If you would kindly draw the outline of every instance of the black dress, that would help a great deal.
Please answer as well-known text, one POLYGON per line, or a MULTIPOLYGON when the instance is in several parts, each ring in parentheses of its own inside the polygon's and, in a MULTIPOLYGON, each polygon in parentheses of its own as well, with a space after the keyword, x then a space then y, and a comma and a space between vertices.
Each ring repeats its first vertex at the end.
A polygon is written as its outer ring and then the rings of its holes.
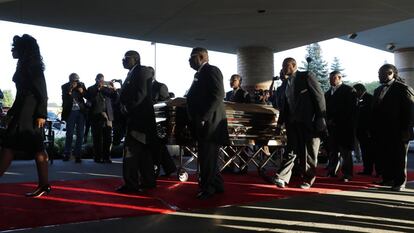
POLYGON ((18 66, 12 80, 15 82, 17 91, 15 100, 7 115, 12 118, 7 129, 3 143, 3 147, 15 150, 22 151, 29 153, 34 153, 42 151, 45 149, 43 141, 43 129, 37 127, 35 124, 36 118, 47 118, 47 90, 43 71, 40 66, 24 67, 18 66))

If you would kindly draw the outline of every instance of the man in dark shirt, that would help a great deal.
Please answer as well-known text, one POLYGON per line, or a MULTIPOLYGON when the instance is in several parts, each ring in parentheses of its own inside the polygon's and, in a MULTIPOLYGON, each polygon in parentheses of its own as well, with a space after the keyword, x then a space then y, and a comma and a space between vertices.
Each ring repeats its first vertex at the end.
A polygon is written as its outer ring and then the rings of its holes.
POLYGON ((120 100, 125 117, 126 115, 127 129, 125 139, 125 145, 123 161, 123 174, 124 184, 117 189, 118 192, 141 192, 143 189, 156 188, 156 179, 154 170, 153 155, 153 147, 157 142, 155 116, 151 92, 152 79, 151 72, 148 67, 142 66, 140 62, 140 54, 136 51, 131 50, 126 52, 122 61, 124 68, 129 70, 127 77, 121 89, 120 100))
MULTIPOLYGON (((233 90, 226 93, 225 100, 230 102, 241 103, 249 103, 251 102, 251 98, 249 93, 241 87, 242 82, 242 78, 241 76, 237 74, 233 74, 230 79, 230 85, 233 90)), ((250 156, 254 153, 253 149, 254 151, 253 145, 249 145, 245 147, 245 149, 241 155, 244 161, 247 161, 249 156, 250 156)), ((231 164, 223 170, 223 172, 227 172, 234 173, 235 168, 234 164, 231 164)), ((239 170, 240 174, 244 174, 248 172, 248 166, 244 166, 243 170, 239 170)))
POLYGON ((397 68, 393 65, 389 64, 385 64, 378 71, 379 80, 382 85, 375 89, 374 94, 372 117, 372 126, 371 130, 376 150, 376 154, 378 161, 376 169, 379 169, 382 177, 381 185, 390 186, 392 191, 400 191, 404 189, 407 181, 407 159, 408 145, 409 141, 414 139, 414 134, 413 130, 414 124, 414 92, 412 88, 405 84, 403 80, 399 77, 397 68))
POLYGON ((352 150, 354 149, 356 109, 356 91, 351 86, 347 85, 342 82, 342 74, 338 71, 334 71, 329 74, 331 87, 325 94, 327 122, 329 135, 328 138, 328 151, 329 155, 328 176, 336 176, 340 166, 342 164, 341 170, 343 175, 342 181, 347 182, 353 178, 353 169, 352 150))
POLYGON ((362 83, 358 83, 353 86, 356 91, 357 97, 357 106, 356 129, 356 136, 360 146, 363 163, 363 171, 357 174, 364 175, 372 175, 374 168, 374 155, 372 146, 372 138, 370 130, 372 111, 373 96, 367 92, 365 87, 362 83))
POLYGON ((321 134, 326 131, 326 125, 325 120, 326 108, 325 101, 321 87, 314 74, 310 72, 301 72, 297 70, 297 65, 295 59, 291 58, 287 58, 283 61, 281 74, 284 78, 281 87, 280 113, 277 124, 278 130, 284 125, 286 129, 287 137, 287 144, 281 167, 277 172, 274 181, 277 187, 284 188, 290 180, 293 166, 299 166, 301 175, 303 182, 299 187, 303 189, 309 189, 314 182, 316 178, 317 157, 319 149, 321 134), (299 158, 299 163, 294 165, 295 157, 299 158))
POLYGON ((199 200, 207 199, 215 194, 224 192, 224 183, 218 168, 218 157, 220 146, 229 144, 229 140, 227 128, 227 121, 223 103, 224 95, 223 77, 220 69, 208 63, 209 59, 207 50, 203 48, 193 48, 189 59, 190 67, 197 71, 192 84, 187 95, 187 107, 191 124, 192 134, 196 138, 198 149, 198 159, 200 167, 200 180, 199 178, 200 192, 196 195, 199 200))
POLYGON ((225 100, 227 101, 239 103, 250 103, 251 101, 249 93, 243 89, 242 89, 241 85, 242 81, 242 77, 241 76, 237 74, 233 74, 230 79, 230 85, 233 90, 226 93, 225 100))
POLYGON ((114 119, 112 103, 112 99, 118 98, 118 94, 112 82, 105 82, 103 74, 98 74, 95 80, 96 84, 88 88, 87 92, 86 97, 88 101, 91 105, 89 111, 89 117, 91 124, 92 135, 93 139, 93 143, 95 155, 94 161, 98 163, 111 163, 110 155, 110 151, 112 140, 112 122, 114 119))
MULTIPOLYGON (((153 154, 154 158, 155 171, 158 176, 161 166, 164 171, 164 176, 169 176, 177 170, 176 166, 167 148, 166 144, 166 140, 158 135, 158 145, 154 147, 154 152, 153 154)), ((170 96, 168 91, 168 87, 163 83, 159 82, 155 79, 155 70, 151 67, 147 67, 151 71, 152 77, 152 97, 153 105, 160 102, 169 100, 170 96)), ((161 123, 157 123, 157 127, 163 127, 163 122, 159 122, 161 123)))
POLYGON ((72 152, 72 143, 74 131, 76 128, 76 141, 74 149, 75 162, 80 164, 81 160, 81 149, 83 140, 85 123, 86 108, 84 98, 86 91, 85 85, 79 81, 79 77, 77 73, 72 73, 69 77, 69 82, 61 86, 62 92, 62 120, 66 122, 66 134, 64 150, 63 161, 68 161, 72 152))

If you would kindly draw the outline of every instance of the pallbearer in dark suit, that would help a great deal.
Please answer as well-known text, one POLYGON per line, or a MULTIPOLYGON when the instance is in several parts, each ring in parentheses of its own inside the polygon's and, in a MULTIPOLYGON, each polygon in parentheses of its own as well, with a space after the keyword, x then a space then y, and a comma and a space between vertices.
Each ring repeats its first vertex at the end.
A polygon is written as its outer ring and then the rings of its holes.
POLYGON ((144 189, 156 187, 156 183, 153 160, 151 152, 153 148, 152 147, 156 141, 156 128, 155 115, 151 95, 152 76, 149 67, 141 66, 139 53, 135 51, 127 51, 122 61, 124 68, 129 70, 127 77, 121 89, 120 99, 126 118, 127 129, 125 139, 125 146, 123 162, 123 176, 125 184, 116 190, 120 192, 136 192, 144 189))
POLYGON ((219 172, 217 163, 220 145, 224 145, 229 143, 227 127, 227 121, 223 102, 224 94, 223 77, 221 71, 216 67, 208 64, 208 53, 206 49, 202 48, 193 48, 189 61, 191 67, 197 71, 192 84, 187 94, 187 105, 189 116, 191 122, 193 135, 197 141, 198 145, 198 156, 200 167, 200 185, 201 191, 197 194, 197 198, 202 199, 207 199, 216 193, 220 193, 224 192, 223 180, 219 172))
POLYGON ((381 184, 392 186, 391 190, 400 191, 405 188, 407 176, 407 162, 408 142, 414 138, 413 128, 414 124, 414 93, 413 89, 405 84, 398 76, 398 71, 395 66, 389 64, 385 64, 378 70, 379 80, 382 85, 374 90, 374 96, 372 118, 372 134, 378 158, 378 164, 377 168, 382 176, 382 180, 381 184))
POLYGON ((327 112, 327 122, 329 135, 328 138, 328 150, 329 156, 328 175, 332 176, 336 176, 339 169, 342 157, 342 164, 341 169, 343 177, 342 176, 342 181, 347 182, 353 178, 353 169, 352 150, 354 149, 356 109, 356 91, 352 87, 347 85, 342 82, 342 74, 338 71, 332 71, 329 76, 331 88, 325 93, 326 106, 327 112))
POLYGON ((363 171, 357 174, 364 175, 372 175, 374 168, 374 156, 373 149, 372 138, 370 130, 372 114, 373 95, 367 92, 365 87, 362 83, 358 83, 353 86, 356 91, 357 95, 357 101, 356 134, 356 138, 358 139, 361 150, 361 152, 363 163, 363 171))
MULTIPOLYGON (((249 93, 241 87, 242 82, 242 78, 241 76, 237 74, 233 74, 230 79, 230 85, 233 90, 227 92, 225 96, 225 101, 233 102, 238 103, 249 103, 251 102, 251 98, 249 93)), ((249 157, 254 153, 254 147, 253 145, 249 145, 247 146, 246 146, 242 154, 241 155, 245 162, 246 161, 250 158, 249 157)), ((233 173, 235 172, 235 168, 234 164, 231 163, 230 165, 223 170, 223 172, 229 172, 233 173)), ((248 166, 245 166, 243 170, 237 171, 241 174, 246 174, 248 171, 248 166)))
POLYGON ((251 101, 249 93, 241 87, 242 79, 242 77, 241 76, 237 74, 233 74, 230 79, 230 85, 233 90, 226 93, 225 100, 228 101, 238 103, 250 103, 251 101))
POLYGON ((326 110, 325 101, 322 90, 318 81, 312 73, 308 72, 301 72, 297 71, 297 65, 295 59, 291 58, 286 58, 283 62, 281 75, 284 76, 280 92, 280 113, 278 121, 278 126, 279 130, 284 124, 287 132, 287 145, 283 159, 282 165, 275 177, 274 182, 277 186, 283 188, 290 180, 294 163, 296 157, 298 156, 300 171, 303 181, 299 188, 307 189, 311 187, 315 180, 317 161, 317 157, 319 149, 321 133, 326 131, 326 125, 325 118, 326 110))
MULTIPOLYGON (((164 171, 163 176, 168 177, 173 173, 177 171, 176 166, 170 154, 166 145, 166 140, 157 136, 158 142, 156 146, 154 146, 154 150, 153 157, 157 176, 160 172, 161 166, 164 171)), ((167 85, 163 83, 159 82, 155 79, 155 70, 151 67, 147 67, 150 69, 152 76, 152 97, 153 105, 160 102, 169 100, 170 98, 167 85)), ((160 124, 162 123, 157 123, 160 124)))

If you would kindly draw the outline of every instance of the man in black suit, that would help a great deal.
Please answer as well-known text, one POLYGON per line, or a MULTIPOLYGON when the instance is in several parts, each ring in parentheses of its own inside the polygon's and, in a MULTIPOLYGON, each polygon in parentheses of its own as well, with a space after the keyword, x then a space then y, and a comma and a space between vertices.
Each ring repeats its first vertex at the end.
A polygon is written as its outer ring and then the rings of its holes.
POLYGON ((375 89, 374 94, 372 117, 372 134, 376 149, 376 153, 378 156, 378 164, 377 168, 382 176, 382 181, 380 184, 393 187, 390 188, 395 191, 400 191, 405 188, 407 176, 407 160, 408 144, 410 140, 414 139, 414 134, 413 130, 414 122, 414 92, 412 88, 406 85, 402 79, 398 75, 398 71, 394 65, 386 64, 379 69, 378 75, 381 86, 375 89))
POLYGON ((297 166, 299 166, 303 181, 299 188, 306 189, 311 187, 315 180, 317 162, 317 158, 320 142, 320 135, 326 131, 326 124, 325 120, 326 108, 323 92, 317 79, 311 72, 303 72, 297 71, 297 65, 295 59, 291 58, 287 58, 283 61, 281 74, 284 78, 281 86, 280 103, 280 113, 277 125, 279 130, 284 125, 286 129, 287 137, 287 144, 282 164, 275 177, 274 182, 278 187, 283 188, 289 183, 294 165, 295 158, 298 157, 298 161, 297 166))
POLYGON ((72 152, 72 144, 74 129, 76 129, 76 140, 74 150, 75 162, 80 164, 81 160, 81 149, 83 140, 85 123, 85 117, 87 109, 85 105, 84 96, 86 93, 86 88, 84 84, 79 81, 79 77, 77 73, 73 73, 69 75, 69 82, 61 86, 62 92, 62 112, 61 116, 62 120, 66 122, 66 134, 64 150, 63 157, 63 161, 68 161, 72 152))
POLYGON ((116 190, 119 192, 138 192, 144 189, 156 187, 156 180, 152 153, 153 147, 157 141, 155 116, 151 93, 152 79, 152 75, 150 69, 140 64, 140 56, 138 52, 131 50, 126 52, 122 61, 124 68, 129 70, 127 77, 121 89, 120 99, 126 119, 127 129, 125 139, 125 147, 123 161, 123 174, 124 184, 116 190))
POLYGON ((152 77, 152 89, 151 87, 152 93, 152 99, 154 104, 162 101, 166 101, 170 99, 170 97, 167 85, 163 84, 165 83, 158 82, 155 78, 155 72, 154 68, 150 67, 148 67, 150 70, 153 76, 152 77))
POLYGON ((332 71, 329 76, 331 88, 325 93, 325 99, 326 103, 328 132, 329 132, 328 141, 328 152, 329 156, 328 173, 329 176, 336 176, 339 169, 342 157, 342 165, 341 169, 343 177, 342 176, 342 181, 347 182, 353 178, 353 168, 352 151, 354 147, 356 110, 356 91, 351 86, 347 85, 342 82, 342 74, 338 71, 332 71))
POLYGON ((96 79, 95 78, 96 83, 92 86, 87 89, 86 98, 90 104, 89 115, 88 115, 91 125, 93 144, 95 155, 94 161, 98 163, 112 163, 110 158, 110 154, 112 139, 112 122, 114 119, 113 109, 112 104, 112 100, 118 98, 118 94, 112 82, 105 82, 103 74, 97 74, 96 79))
MULTIPOLYGON (((154 151, 153 156, 157 176, 160 172, 161 166, 164 171, 164 175, 162 176, 169 177, 173 173, 177 171, 176 166, 170 154, 166 145, 166 140, 158 135, 158 145, 154 147, 154 151)), ((152 76, 152 98, 153 104, 169 100, 170 98, 167 85, 163 83, 156 81, 155 76, 155 70, 151 67, 147 67, 150 69, 152 76)), ((160 122, 162 123, 157 123, 157 126, 163 127, 161 124, 165 122, 160 122)))
POLYGON ((237 74, 233 74, 230 79, 230 85, 233 90, 226 93, 225 100, 228 101, 238 103, 250 103, 251 101, 249 93, 243 89, 242 89, 241 85, 242 81, 242 77, 241 76, 237 74))
POLYGON ((191 124, 192 134, 196 138, 198 149, 198 157, 200 168, 200 176, 199 183, 201 191, 197 195, 197 199, 207 199, 216 193, 220 193, 224 192, 224 187, 223 180, 219 171, 217 163, 220 145, 224 145, 229 143, 227 127, 227 121, 223 102, 224 94, 223 77, 221 71, 216 67, 208 64, 208 51, 204 48, 197 47, 192 50, 189 61, 190 66, 197 71, 192 84, 187 94, 187 107, 191 124))
MULTIPOLYGON (((238 103, 249 103, 251 102, 251 98, 249 93, 241 87, 242 82, 242 78, 241 76, 237 74, 233 74, 230 79, 230 85, 233 90, 226 93, 224 101, 225 100, 226 101, 238 103)), ((250 155, 251 156, 254 152, 254 146, 252 145, 247 145, 241 155, 244 161, 247 161, 250 155)), ((234 173, 235 171, 234 172, 235 167, 233 163, 230 164, 230 165, 223 170, 223 172, 227 172, 234 173)), ((246 174, 248 171, 248 165, 243 168, 244 169, 239 171, 240 174, 246 174)))
POLYGON ((364 175, 372 175, 374 168, 374 158, 373 147, 370 129, 372 113, 373 95, 367 92, 365 87, 362 83, 358 83, 353 86, 356 91, 357 99, 356 129, 356 137, 359 142, 363 163, 363 171, 357 174, 364 175))

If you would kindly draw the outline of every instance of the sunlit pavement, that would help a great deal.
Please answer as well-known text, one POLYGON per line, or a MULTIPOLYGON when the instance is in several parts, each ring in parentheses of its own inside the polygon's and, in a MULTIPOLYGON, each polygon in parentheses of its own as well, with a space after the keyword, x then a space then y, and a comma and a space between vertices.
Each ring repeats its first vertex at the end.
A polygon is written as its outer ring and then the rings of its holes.
MULTIPOLYGON (((393 192, 386 188, 376 188, 358 191, 346 191, 328 194, 322 194, 290 198, 239 206, 231 206, 191 212, 177 212, 166 215, 152 215, 148 216, 117 219, 112 219, 19 230, 12 232, 91 232, 108 233, 120 232, 124 233, 147 232, 232 232, 414 232, 414 181, 407 185, 407 189, 401 192, 393 192)), ((85 160, 80 164, 75 164, 74 161, 64 162, 57 160, 50 167, 50 180, 86 179, 104 177, 121 177, 122 162, 118 159, 111 164, 97 164, 90 160, 85 160)), ((0 179, 1 183, 11 182, 36 181, 36 174, 33 161, 14 161, 7 174, 0 179)), ((413 170, 414 153, 409 154, 409 168, 413 170)))

